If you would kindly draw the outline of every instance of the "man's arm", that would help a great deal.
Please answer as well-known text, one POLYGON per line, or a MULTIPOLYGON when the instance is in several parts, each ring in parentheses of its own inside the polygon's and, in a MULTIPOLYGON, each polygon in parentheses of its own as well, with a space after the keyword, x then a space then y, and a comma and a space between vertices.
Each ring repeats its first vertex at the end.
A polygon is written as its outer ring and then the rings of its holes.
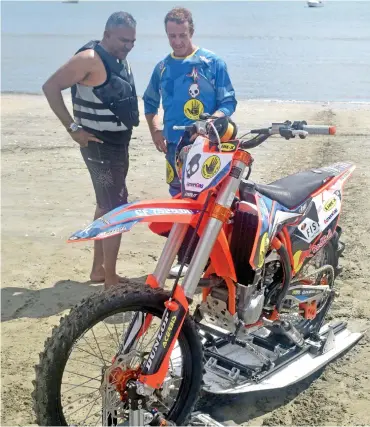
POLYGON ((144 103, 144 107, 145 115, 153 141, 158 151, 163 152, 167 151, 166 141, 164 139, 160 121, 158 114, 158 110, 160 103, 160 88, 159 84, 160 80, 160 71, 158 66, 156 66, 152 74, 150 81, 146 90, 143 97, 144 103))
POLYGON ((228 116, 230 117, 235 111, 237 103, 235 96, 235 92, 230 79, 225 62, 220 59, 218 59, 216 66, 216 72, 215 85, 216 91, 217 111, 212 115, 219 117, 228 116))
MULTIPOLYGON (((85 81, 88 79, 90 73, 94 66, 94 58, 90 51, 84 51, 74 56, 64 65, 55 72, 44 84, 42 88, 45 95, 52 110, 67 130, 74 120, 70 114, 63 100, 62 91, 73 86, 74 84, 85 81)), ((78 131, 71 133, 71 137, 82 146, 86 146, 89 141, 101 142, 102 141, 82 129, 78 130, 78 131)))

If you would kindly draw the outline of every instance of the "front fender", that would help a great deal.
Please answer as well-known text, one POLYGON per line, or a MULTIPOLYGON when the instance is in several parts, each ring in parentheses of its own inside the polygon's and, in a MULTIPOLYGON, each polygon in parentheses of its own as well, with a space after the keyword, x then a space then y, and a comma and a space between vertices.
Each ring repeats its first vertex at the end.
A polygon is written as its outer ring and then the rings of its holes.
POLYGON ((203 204, 199 202, 191 200, 175 199, 164 199, 130 203, 119 207, 113 210, 96 220, 84 229, 76 232, 68 240, 68 242, 84 241, 89 240, 99 240, 129 231, 135 224, 140 222, 161 223, 182 223, 195 224, 203 204))

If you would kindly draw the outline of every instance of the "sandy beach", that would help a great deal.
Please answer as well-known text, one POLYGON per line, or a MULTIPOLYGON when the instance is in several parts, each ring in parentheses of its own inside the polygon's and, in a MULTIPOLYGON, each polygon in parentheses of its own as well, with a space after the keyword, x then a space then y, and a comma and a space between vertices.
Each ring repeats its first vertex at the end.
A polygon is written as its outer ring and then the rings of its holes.
MULTIPOLYGON (((67 244, 66 239, 74 232, 91 222, 95 204, 94 193, 90 178, 77 146, 52 113, 43 95, 2 95, 2 169, 1 173, 2 195, 1 369, 2 414, 1 425, 28 425, 34 423, 31 396, 34 373, 33 367, 53 326, 59 323, 59 318, 84 297, 100 289, 102 285, 93 285, 88 281, 92 258, 92 243, 67 244)), ((353 161, 358 167, 345 188, 345 201, 340 223, 343 229, 343 240, 347 245, 342 263, 344 270, 336 285, 341 295, 334 301, 331 318, 347 320, 353 330, 362 331, 370 326, 369 256, 370 202, 367 196, 370 185, 370 104, 269 102, 259 101, 240 101, 234 118, 242 131, 254 127, 261 127, 277 121, 292 120, 305 120, 310 124, 329 124, 337 126, 337 135, 333 137, 310 137, 305 140, 286 140, 273 138, 253 151, 255 159, 252 180, 266 183, 285 175, 305 168, 324 165, 343 160, 353 161)), ((247 425, 370 425, 370 333, 368 332, 359 344, 344 356, 326 368, 323 374, 283 391, 255 396, 241 396, 231 399, 219 397, 206 401, 206 408, 218 421, 247 425)), ((130 146, 130 168, 128 178, 129 201, 168 197, 164 156, 155 150, 142 114, 141 124, 135 131, 130 146)), ((117 270, 127 277, 140 278, 153 271, 164 240, 151 233, 144 224, 123 235, 117 270)))

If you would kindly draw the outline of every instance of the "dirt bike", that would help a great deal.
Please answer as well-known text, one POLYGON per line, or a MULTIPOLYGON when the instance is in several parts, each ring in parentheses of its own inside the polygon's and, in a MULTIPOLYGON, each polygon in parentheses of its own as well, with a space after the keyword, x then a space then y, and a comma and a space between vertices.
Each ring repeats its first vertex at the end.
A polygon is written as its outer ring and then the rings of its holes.
POLYGON ((276 123, 267 128, 250 130, 251 139, 229 139, 236 134, 229 123, 207 116, 190 126, 180 127, 190 137, 177 158, 182 184, 182 195, 171 199, 134 202, 115 209, 72 236, 68 242, 102 239, 128 231, 137 223, 148 223, 154 233, 168 236, 154 272, 148 275, 145 284, 132 282, 89 296, 63 318, 46 342, 37 367, 33 396, 37 422, 42 425, 83 425, 96 423, 106 425, 182 425, 189 422, 201 389, 213 394, 238 393, 279 388, 295 383, 324 366, 361 338, 361 333, 351 333, 343 322, 324 323, 336 293, 334 281, 340 271, 339 258, 344 249, 338 221, 343 201, 343 185, 356 168, 353 164, 344 162, 299 172, 266 185, 254 183, 249 179, 253 161, 250 151, 271 136, 306 138, 309 134, 332 135, 336 130, 331 126, 309 126, 305 121, 276 123), (186 250, 191 261, 180 285, 181 268, 169 291, 164 289, 171 267, 189 229, 193 234, 186 250))

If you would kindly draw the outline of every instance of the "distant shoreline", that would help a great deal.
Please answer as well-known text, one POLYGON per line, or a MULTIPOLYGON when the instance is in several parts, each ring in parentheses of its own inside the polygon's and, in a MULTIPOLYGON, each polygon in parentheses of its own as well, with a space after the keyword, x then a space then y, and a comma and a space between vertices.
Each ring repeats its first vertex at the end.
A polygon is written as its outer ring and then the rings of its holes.
MULTIPOLYGON (((239 102, 258 103, 270 103, 293 104, 305 104, 320 105, 324 104, 331 105, 346 105, 350 104, 353 105, 357 105, 370 106, 370 101, 344 100, 323 100, 319 101, 303 100, 293 100, 258 98, 239 98, 238 100, 239 102)), ((44 96, 41 92, 37 93, 35 92, 13 91, 1 91, 0 94, 10 96, 44 96)), ((64 93, 67 97, 69 91, 67 88, 64 93)), ((138 99, 143 99, 140 95, 138 99)))

